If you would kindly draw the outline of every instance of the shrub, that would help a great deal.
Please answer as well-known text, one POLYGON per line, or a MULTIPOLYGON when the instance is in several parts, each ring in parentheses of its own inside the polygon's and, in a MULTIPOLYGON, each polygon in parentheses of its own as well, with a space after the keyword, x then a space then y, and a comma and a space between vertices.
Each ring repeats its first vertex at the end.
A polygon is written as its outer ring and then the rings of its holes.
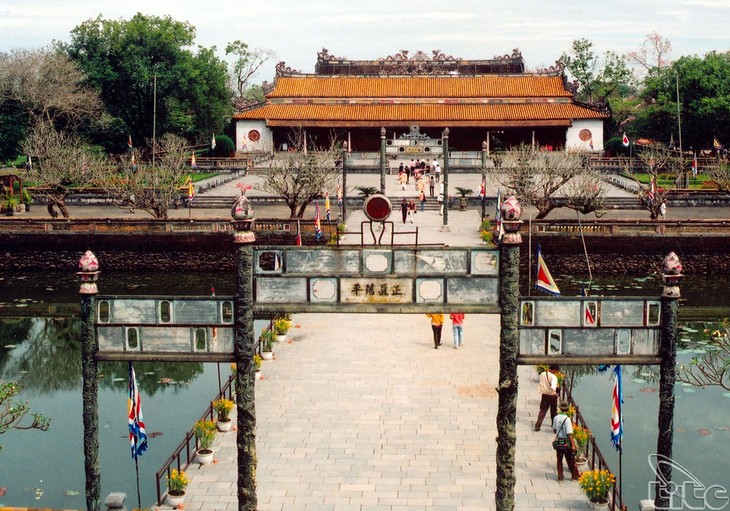
POLYGON ((259 340, 261 347, 262 351, 272 351, 273 342, 275 342, 275 334, 272 330, 264 329, 261 334, 259 340))
POLYGON ((260 370, 262 363, 262 359, 260 355, 254 355, 253 359, 254 367, 256 371, 260 370))
POLYGON ((576 447, 582 452, 585 448, 589 441, 591 437, 591 433, 589 429, 576 424, 573 427, 573 437, 576 443, 576 447))
POLYGON ((467 197, 473 193, 473 190, 469 188, 461 187, 456 187, 456 189, 459 194, 462 198, 466 198, 467 197))
POLYGON ((291 327, 291 320, 279 317, 273 323, 273 329, 277 335, 282 335, 286 334, 291 327))
POLYGON ((209 151, 210 156, 219 157, 228 157, 235 152, 235 145, 230 137, 223 135, 216 135, 215 138, 216 142, 216 146, 214 150, 209 151))

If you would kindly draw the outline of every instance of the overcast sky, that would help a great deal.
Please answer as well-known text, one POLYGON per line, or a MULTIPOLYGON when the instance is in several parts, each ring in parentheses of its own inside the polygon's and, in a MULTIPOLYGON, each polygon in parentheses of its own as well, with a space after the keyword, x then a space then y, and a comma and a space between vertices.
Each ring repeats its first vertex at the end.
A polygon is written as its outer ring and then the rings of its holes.
POLYGON ((551 66, 579 38, 591 39, 598 54, 610 50, 621 53, 640 48, 648 33, 656 32, 672 42, 671 60, 686 55, 702 55, 711 50, 730 51, 730 0, 439 0, 386 1, 382 0, 261 0, 257 1, 143 0, 0 0, 0 50, 43 47, 55 40, 68 41, 71 28, 99 15, 107 19, 128 19, 137 12, 158 16, 169 15, 176 20, 190 22, 196 29, 196 43, 206 47, 217 46, 219 57, 225 58, 223 50, 227 42, 240 39, 252 48, 265 48, 275 51, 276 59, 260 73, 255 81, 272 80, 275 61, 285 61, 288 66, 304 72, 313 72, 317 54, 324 46, 332 55, 354 59, 375 59, 394 54, 402 50, 430 52, 437 49, 448 55, 469 59, 488 58, 511 53, 514 48, 519 48, 529 69, 551 66))

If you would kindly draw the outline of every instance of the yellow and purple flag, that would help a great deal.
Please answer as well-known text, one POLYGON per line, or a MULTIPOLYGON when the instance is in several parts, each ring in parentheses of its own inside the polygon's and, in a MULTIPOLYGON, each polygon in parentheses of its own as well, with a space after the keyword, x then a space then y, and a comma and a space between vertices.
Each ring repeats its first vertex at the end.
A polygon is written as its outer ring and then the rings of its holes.
POLYGON ((325 213, 326 219, 328 223, 331 222, 331 213, 330 202, 329 193, 325 191, 325 208, 326 212, 325 213))
POLYGON ((148 449, 147 436, 141 408, 141 400, 138 389, 134 370, 131 362, 129 362, 129 384, 128 407, 128 420, 129 438, 131 445, 132 458, 136 460, 138 456, 140 456, 148 449))
POLYGON ((316 234, 316 240, 318 241, 322 238, 322 233, 320 221, 320 211, 319 204, 315 202, 315 217, 314 222, 316 234))

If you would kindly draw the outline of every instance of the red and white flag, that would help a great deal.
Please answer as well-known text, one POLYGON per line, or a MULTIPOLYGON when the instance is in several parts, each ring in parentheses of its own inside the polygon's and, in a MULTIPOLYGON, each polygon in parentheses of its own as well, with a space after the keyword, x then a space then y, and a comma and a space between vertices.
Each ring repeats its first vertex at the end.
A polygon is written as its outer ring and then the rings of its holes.
POLYGON ((694 178, 696 178, 698 173, 698 164, 696 155, 695 153, 693 158, 692 165, 692 174, 694 178))
POLYGON ((300 226, 300 222, 301 221, 297 220, 297 229, 296 242, 296 246, 302 246, 302 242, 300 226))
POLYGON ((541 253, 541 248, 538 243, 537 250, 537 271, 535 288, 544 292, 557 296, 561 294, 559 289, 549 271, 541 253))
POLYGON ((622 143, 624 147, 628 147, 630 142, 628 137, 627 137, 626 133, 623 134, 622 143))

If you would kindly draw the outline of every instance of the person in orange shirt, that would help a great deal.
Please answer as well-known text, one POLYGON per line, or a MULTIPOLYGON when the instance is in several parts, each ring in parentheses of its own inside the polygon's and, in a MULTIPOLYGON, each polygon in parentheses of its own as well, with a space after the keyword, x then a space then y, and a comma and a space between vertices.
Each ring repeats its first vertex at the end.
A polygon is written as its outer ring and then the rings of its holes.
POLYGON ((449 315, 452 321, 452 325, 454 340, 454 348, 457 349, 463 344, 463 329, 464 313, 453 313, 449 315))
POLYGON ((425 315, 431 319, 431 324, 433 332, 434 348, 437 349, 441 344, 441 335, 444 318, 443 314, 439 313, 434 313, 425 315))

